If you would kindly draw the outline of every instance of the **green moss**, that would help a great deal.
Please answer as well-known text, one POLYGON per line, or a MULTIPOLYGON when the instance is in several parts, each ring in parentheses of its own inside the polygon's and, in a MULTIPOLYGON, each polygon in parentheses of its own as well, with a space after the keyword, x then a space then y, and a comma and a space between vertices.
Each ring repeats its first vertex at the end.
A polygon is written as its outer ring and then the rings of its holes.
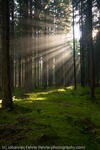
POLYGON ((43 91, 43 89, 38 89, 31 93, 23 93, 26 91, 18 89, 15 89, 13 95, 14 107, 13 111, 5 111, 1 109, 0 110, 0 146, 5 145, 16 145, 20 146, 29 145, 60 145, 64 146, 71 145, 81 145, 86 147, 86 150, 100 150, 100 88, 96 88, 96 98, 93 100, 90 99, 89 94, 89 87, 83 88, 79 87, 75 91, 73 87, 62 88, 64 87, 57 88, 51 87, 53 88, 49 88, 43 91))

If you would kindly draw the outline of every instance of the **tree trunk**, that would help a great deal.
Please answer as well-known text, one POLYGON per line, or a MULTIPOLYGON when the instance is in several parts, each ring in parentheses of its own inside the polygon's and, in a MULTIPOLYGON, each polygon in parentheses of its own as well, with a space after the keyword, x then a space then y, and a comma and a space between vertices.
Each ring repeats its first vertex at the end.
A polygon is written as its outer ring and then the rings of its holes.
POLYGON ((84 87, 85 87, 85 70, 84 57, 84 50, 85 52, 84 45, 84 37, 85 39, 84 34, 84 26, 83 22, 84 24, 83 19, 83 9, 82 5, 83 7, 83 2, 81 2, 80 7, 80 29, 81 33, 80 42, 80 60, 81 74, 81 86, 84 87))
POLYGON ((92 31, 92 0, 88 0, 87 3, 88 8, 87 9, 87 17, 88 31, 88 35, 87 33, 88 37, 88 50, 89 64, 89 77, 90 91, 90 95, 92 99, 94 96, 94 67, 93 52, 93 46, 92 31))
POLYGON ((10 108, 11 110, 12 106, 12 98, 11 89, 10 74, 10 63, 9 48, 9 0, 3 0, 1 1, 2 19, 2 34, 1 32, 2 40, 2 107, 5 108, 10 108))
POLYGON ((74 70, 74 87, 76 90, 76 66, 75 53, 75 36, 74 23, 75 25, 74 16, 75 16, 74 13, 74 3, 73 5, 73 56, 74 70))
POLYGON ((11 9, 11 19, 12 17, 11 24, 11 45, 10 52, 11 50, 10 55, 11 53, 10 60, 10 64, 11 62, 10 67, 11 65, 10 69, 11 68, 10 72, 11 80, 11 88, 13 91, 14 85, 14 0, 11 0, 11 5, 10 3, 11 7, 10 5, 11 9))
POLYGON ((48 84, 50 86, 54 85, 53 84, 53 58, 51 58, 48 60, 48 64, 49 68, 48 67, 49 71, 48 84))

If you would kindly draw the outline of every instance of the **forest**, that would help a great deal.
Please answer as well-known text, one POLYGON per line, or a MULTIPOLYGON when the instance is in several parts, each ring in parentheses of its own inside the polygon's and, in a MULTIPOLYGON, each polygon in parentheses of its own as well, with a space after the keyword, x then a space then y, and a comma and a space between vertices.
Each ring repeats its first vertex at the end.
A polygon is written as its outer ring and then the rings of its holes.
POLYGON ((9 149, 25 150, 30 149, 41 150, 39 149, 50 150, 100 150, 100 0, 0 0, 0 149, 8 150, 9 149))

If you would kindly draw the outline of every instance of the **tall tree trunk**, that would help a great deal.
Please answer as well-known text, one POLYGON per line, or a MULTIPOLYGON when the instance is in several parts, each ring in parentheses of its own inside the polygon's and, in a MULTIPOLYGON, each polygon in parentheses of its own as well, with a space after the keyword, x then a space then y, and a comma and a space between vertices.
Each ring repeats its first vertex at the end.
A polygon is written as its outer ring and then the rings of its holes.
POLYGON ((39 19, 40 11, 38 3, 40 3, 39 0, 35 0, 35 6, 34 4, 35 9, 34 14, 34 29, 35 43, 34 57, 34 88, 37 88, 38 86, 38 81, 37 83, 39 75, 39 71, 38 68, 39 70, 38 65, 39 65, 38 62, 39 64, 38 59, 37 44, 36 46, 38 38, 37 35, 38 28, 36 27, 38 27, 39 19))
POLYGON ((75 54, 75 31, 74 27, 75 23, 74 18, 75 17, 74 12, 74 3, 73 5, 73 56, 74 70, 74 87, 76 90, 76 67, 75 54))
POLYGON ((29 16, 28 17, 31 23, 29 25, 28 23, 28 28, 29 32, 28 30, 29 34, 28 32, 29 36, 29 40, 28 38, 29 46, 29 52, 28 65, 28 89, 31 90, 32 90, 33 86, 32 85, 32 0, 30 0, 29 3, 29 11, 30 9, 29 16), (30 39, 31 39, 31 40, 30 41, 30 39))
POLYGON ((94 96, 94 67, 93 52, 93 46, 92 31, 92 0, 88 0, 87 3, 87 17, 88 31, 88 50, 89 64, 89 77, 90 91, 90 95, 92 99, 94 96))
MULTIPOLYGON (((47 86, 47 60, 48 62, 47 57, 47 49, 46 48, 48 47, 45 47, 43 59, 43 84, 44 90, 47 86)), ((46 29, 47 24, 47 20, 46 11, 45 13, 45 23, 44 36, 44 37, 47 44, 47 27, 46 29)), ((46 46, 46 45, 45 44, 45 46, 46 46)))
POLYGON ((21 88, 21 70, 22 72, 21 67, 21 56, 19 56, 18 61, 18 87, 21 88))
POLYGON ((84 57, 84 49, 85 51, 84 46, 84 31, 83 18, 83 10, 82 5, 83 7, 83 2, 81 2, 80 7, 80 29, 81 33, 80 42, 80 60, 81 74, 81 86, 84 87, 85 87, 85 70, 84 57))
POLYGON ((1 0, 1 4, 2 8, 1 6, 2 14, 2 34, 1 32, 2 40, 2 107, 5 108, 10 108, 11 110, 12 106, 12 97, 10 83, 11 85, 10 78, 10 63, 9 48, 9 0, 1 0))
POLYGON ((11 68, 10 72, 11 80, 11 88, 13 91, 14 85, 14 0, 9 1, 12 3, 10 3, 11 15, 11 27, 10 25, 11 29, 11 45, 10 52, 11 50, 10 55, 11 53, 10 58, 10 67, 11 65, 10 69, 11 68))
POLYGON ((50 86, 54 85, 53 84, 53 58, 51 58, 48 60, 48 64, 49 68, 48 67, 49 71, 48 84, 50 86))
POLYGON ((24 10, 24 15, 25 19, 24 17, 25 25, 25 32, 24 30, 25 34, 27 40, 26 45, 25 61, 25 85, 24 86, 26 90, 29 90, 29 70, 28 65, 29 67, 29 46, 28 48, 29 44, 29 22, 28 24, 29 20, 29 14, 28 9, 29 11, 29 5, 28 1, 24 0, 24 6, 25 12, 24 10))
POLYGON ((47 86, 47 60, 45 56, 44 55, 43 64, 43 86, 45 90, 47 86))

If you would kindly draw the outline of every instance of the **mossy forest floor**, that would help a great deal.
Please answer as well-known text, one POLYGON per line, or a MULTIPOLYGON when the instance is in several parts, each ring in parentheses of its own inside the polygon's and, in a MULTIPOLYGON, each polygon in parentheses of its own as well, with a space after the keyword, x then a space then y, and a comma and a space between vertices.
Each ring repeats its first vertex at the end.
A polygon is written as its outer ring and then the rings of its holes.
MULTIPOLYGON (((64 150, 64 146, 66 146, 66 149, 79 149, 79 147, 74 147, 77 146, 82 146, 80 149, 93 150, 100 150, 100 88, 96 88, 96 98, 91 100, 89 96, 89 89, 87 88, 84 89, 79 86, 76 91, 72 87, 64 88, 65 87, 58 88, 49 88, 45 90, 41 89, 40 90, 36 90, 30 93, 25 93, 19 89, 15 89, 13 94, 14 108, 12 111, 6 110, 7 111, 0 109, 0 150, 4 146, 38 146, 44 146, 47 150, 46 146, 63 146, 55 149, 57 150, 62 149, 64 150), (70 147, 73 146, 73 148, 70 147)), ((29 147, 32 148, 34 147, 29 147)))

